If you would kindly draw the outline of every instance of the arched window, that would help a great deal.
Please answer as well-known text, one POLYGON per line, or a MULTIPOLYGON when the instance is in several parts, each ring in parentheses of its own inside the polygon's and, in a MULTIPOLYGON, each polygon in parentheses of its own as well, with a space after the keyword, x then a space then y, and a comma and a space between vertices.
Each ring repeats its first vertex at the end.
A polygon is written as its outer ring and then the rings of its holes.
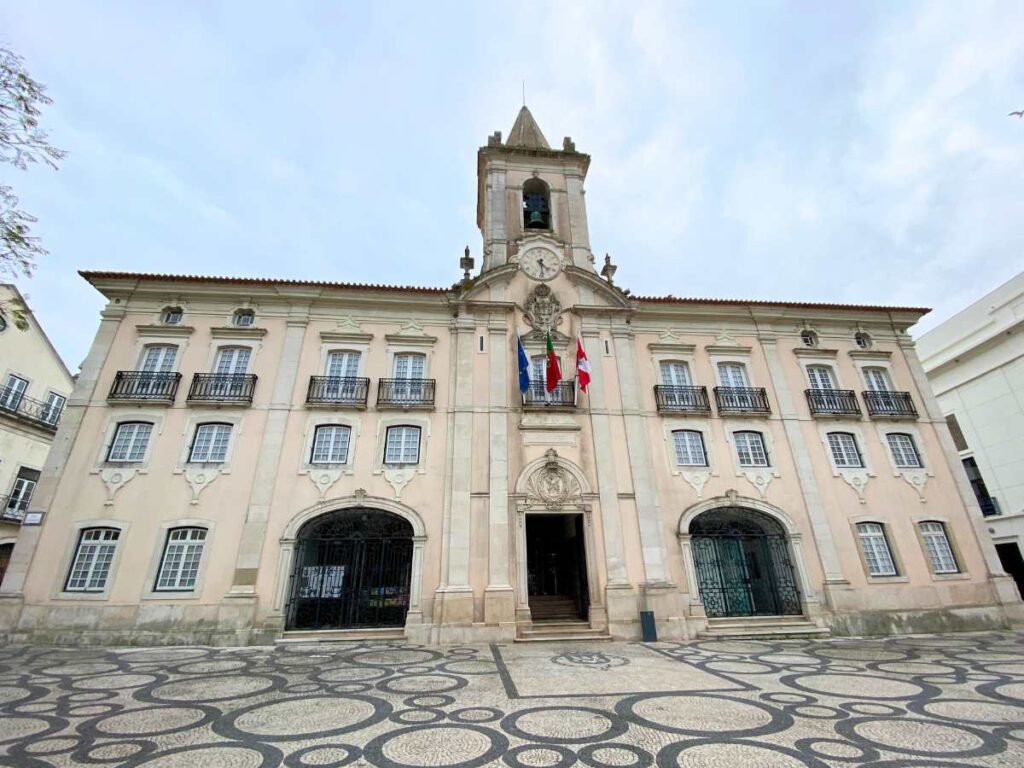
POLYGON ((323 424, 315 427, 314 438, 311 453, 310 464, 343 464, 347 462, 350 442, 351 430, 349 426, 334 424, 323 424))
POLYGON ((759 431, 738 431, 733 433, 739 465, 747 467, 769 467, 769 462, 763 436, 759 431))
POLYGON ((146 453, 153 426, 150 422, 129 421, 118 423, 106 457, 106 462, 117 463, 135 463, 143 461, 146 453))
POLYGON ((691 386, 692 382, 688 365, 685 361, 662 361, 660 365, 661 384, 667 386, 691 386))
POLYGON ((898 573, 884 527, 881 523, 866 522, 857 524, 857 531, 868 572, 872 576, 896 576, 898 573))
POLYGON ((672 435, 677 466, 708 466, 705 446, 702 433, 697 430, 673 430, 672 435))
POLYGON ((253 310, 249 309, 240 309, 235 311, 232 319, 233 325, 241 327, 248 327, 254 325, 255 314, 253 310))
POLYGON ((118 528, 97 527, 81 529, 72 563, 64 587, 65 591, 74 592, 102 592, 106 587, 120 532, 118 528))
POLYGON ((912 435, 905 433, 887 433, 886 438, 896 467, 903 468, 920 468, 924 465, 912 435))
POLYGON ((421 428, 413 425, 400 425, 387 427, 385 446, 384 465, 398 465, 419 464, 420 439, 421 428))
POLYGON ((222 463, 226 461, 230 440, 232 425, 228 423, 203 423, 197 425, 194 438, 190 449, 188 461, 192 463, 222 463))
POLYGON ((215 373, 224 375, 247 374, 252 349, 248 347, 240 347, 228 346, 219 348, 215 364, 215 373))
POLYGON ((804 330, 800 335, 803 345, 807 347, 817 347, 819 343, 819 339, 817 333, 811 330, 804 330))
POLYGON ((874 392, 888 392, 892 390, 892 385, 887 370, 882 367, 867 367, 862 370, 868 390, 874 392))
POLYGON ((919 522, 919 528, 933 574, 942 574, 959 573, 959 568, 948 538, 945 525, 941 522, 934 521, 919 522))
POLYGON ((199 527, 185 527, 169 530, 159 571, 154 589, 158 591, 190 591, 194 590, 207 533, 207 529, 199 527))
POLYGON ((175 360, 178 349, 176 345, 146 345, 140 363, 140 370, 149 373, 166 373, 174 371, 175 360))
POLYGON ((822 390, 831 390, 836 388, 836 384, 832 368, 826 365, 811 365, 807 367, 807 374, 811 389, 822 390))
POLYGON ((523 184, 523 223, 524 229, 550 229, 550 198, 548 185, 538 178, 531 178, 523 184))
POLYGON ((161 323, 168 325, 177 325, 181 323, 183 318, 183 311, 181 307, 177 306, 168 306, 163 309, 161 315, 161 323))
POLYGON ((863 458, 858 447, 854 434, 846 432, 828 432, 827 438, 834 465, 838 468, 860 468, 864 467, 863 458))

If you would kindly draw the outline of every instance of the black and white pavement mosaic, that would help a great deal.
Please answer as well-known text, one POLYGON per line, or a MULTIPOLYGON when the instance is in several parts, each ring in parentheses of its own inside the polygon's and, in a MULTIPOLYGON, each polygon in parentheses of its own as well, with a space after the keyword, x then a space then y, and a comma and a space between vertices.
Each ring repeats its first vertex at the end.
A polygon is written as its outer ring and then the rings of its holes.
POLYGON ((543 644, 431 648, 398 643, 354 643, 226 649, 183 647, 140 649, 88 649, 0 648, 0 766, 30 767, 98 765, 157 768, 253 768, 370 765, 382 768, 500 766, 622 768, 681 766, 688 768, 816 768, 869 765, 874 768, 1024 766, 1024 634, 990 633, 863 640, 543 644))

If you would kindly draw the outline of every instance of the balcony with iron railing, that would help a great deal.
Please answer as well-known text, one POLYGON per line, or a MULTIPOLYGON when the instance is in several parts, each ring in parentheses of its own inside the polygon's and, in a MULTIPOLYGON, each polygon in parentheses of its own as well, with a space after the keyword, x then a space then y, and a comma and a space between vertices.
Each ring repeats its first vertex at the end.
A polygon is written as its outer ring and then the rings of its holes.
POLYGON ((554 409, 571 410, 577 407, 577 392, 575 379, 559 381, 551 392, 547 391, 544 380, 531 381, 529 388, 522 395, 523 409, 536 410, 554 409))
POLYGON ((170 404, 174 402, 182 374, 175 372, 133 371, 117 371, 108 396, 108 401, 122 402, 141 401, 170 404))
POLYGON ((818 417, 860 416, 861 412, 860 406, 857 400, 855 391, 851 390, 831 389, 806 389, 805 394, 811 414, 818 417))
POLYGON ((862 395, 866 404, 868 415, 874 418, 902 420, 900 419, 912 420, 918 418, 918 413, 909 392, 899 391, 863 391, 862 395))
POLYGON ((213 403, 227 405, 242 405, 251 404, 257 379, 255 374, 214 374, 196 373, 193 377, 187 400, 194 403, 213 403))
POLYGON ((681 413, 706 414, 711 412, 711 406, 706 386, 674 385, 655 385, 654 390, 655 398, 658 411, 664 413, 681 413))
POLYGON ((370 378, 318 376, 311 376, 308 387, 306 402, 308 406, 365 408, 367 404, 370 378))
POLYGON ((16 522, 20 523, 28 509, 30 500, 29 496, 13 494, 8 496, 0 496, 0 521, 16 522))
POLYGON ((64 406, 57 406, 28 397, 16 390, 6 387, 0 387, 0 414, 6 415, 50 432, 55 432, 64 406))
POLYGON ((378 381, 377 408, 424 409, 430 409, 434 407, 436 383, 434 379, 382 379, 378 381))
POLYGON ((722 415, 762 415, 772 413, 765 388, 739 387, 715 387, 714 392, 718 413, 722 415))

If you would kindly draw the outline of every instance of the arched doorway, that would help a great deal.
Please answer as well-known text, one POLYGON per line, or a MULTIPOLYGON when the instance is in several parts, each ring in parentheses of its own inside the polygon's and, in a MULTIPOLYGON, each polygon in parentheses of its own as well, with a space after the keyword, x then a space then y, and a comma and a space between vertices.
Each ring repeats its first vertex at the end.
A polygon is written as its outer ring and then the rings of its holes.
POLYGON ((414 533, 412 525, 400 515, 369 508, 349 508, 318 516, 304 524, 297 533, 290 586, 286 625, 289 630, 335 629, 403 626, 409 609, 414 533))
POLYGON ((745 507, 720 507, 700 514, 688 525, 700 597, 707 617, 771 615, 799 615, 803 613, 800 596, 785 530, 779 523, 767 514, 745 507))

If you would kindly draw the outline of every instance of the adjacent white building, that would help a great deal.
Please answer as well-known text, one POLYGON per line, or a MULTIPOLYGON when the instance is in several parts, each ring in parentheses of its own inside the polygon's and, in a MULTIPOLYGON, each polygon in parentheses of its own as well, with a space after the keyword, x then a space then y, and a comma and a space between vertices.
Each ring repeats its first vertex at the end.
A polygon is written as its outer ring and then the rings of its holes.
POLYGON ((1004 568, 1013 576, 1024 595, 1024 415, 1024 271, 918 339, 919 356, 950 429, 1004 568))

